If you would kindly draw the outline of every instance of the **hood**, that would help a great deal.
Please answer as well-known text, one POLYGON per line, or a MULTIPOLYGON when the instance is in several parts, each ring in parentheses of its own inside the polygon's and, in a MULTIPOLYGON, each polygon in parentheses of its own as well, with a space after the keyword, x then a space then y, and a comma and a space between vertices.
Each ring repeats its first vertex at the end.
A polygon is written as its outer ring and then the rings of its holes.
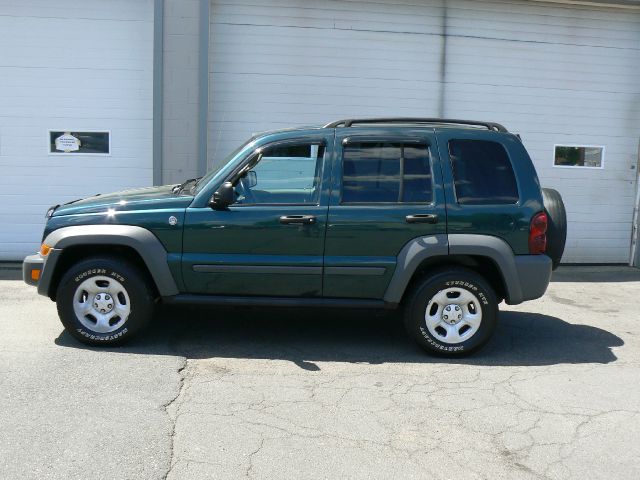
POLYGON ((178 195, 171 191, 176 185, 166 185, 162 186, 149 187, 96 195, 64 204, 56 209, 53 216, 80 214, 99 213, 112 209, 117 211, 140 210, 171 208, 184 204, 185 208, 192 200, 194 196, 183 193, 178 195))

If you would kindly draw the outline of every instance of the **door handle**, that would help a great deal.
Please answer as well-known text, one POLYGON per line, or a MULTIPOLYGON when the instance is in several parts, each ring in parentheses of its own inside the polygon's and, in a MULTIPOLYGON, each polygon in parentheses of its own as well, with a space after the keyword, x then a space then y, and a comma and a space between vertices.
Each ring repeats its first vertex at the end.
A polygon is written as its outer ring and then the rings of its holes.
POLYGON ((279 220, 281 224, 290 225, 311 225, 315 224, 317 220, 315 216, 311 215, 287 215, 285 216, 281 216, 279 220))
POLYGON ((406 223, 425 223, 434 224, 438 223, 438 214, 414 214, 412 215, 406 215, 406 223))

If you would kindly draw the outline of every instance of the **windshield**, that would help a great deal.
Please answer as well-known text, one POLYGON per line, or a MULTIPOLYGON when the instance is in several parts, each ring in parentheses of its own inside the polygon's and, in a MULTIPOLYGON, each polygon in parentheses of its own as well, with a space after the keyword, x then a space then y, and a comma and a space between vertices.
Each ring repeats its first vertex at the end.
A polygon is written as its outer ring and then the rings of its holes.
POLYGON ((244 148, 250 144, 255 141, 255 137, 252 137, 228 155, 225 159, 215 166, 204 175, 197 183, 192 193, 196 194, 206 186, 209 182, 214 177, 227 166, 229 165, 230 161, 240 153, 244 148))

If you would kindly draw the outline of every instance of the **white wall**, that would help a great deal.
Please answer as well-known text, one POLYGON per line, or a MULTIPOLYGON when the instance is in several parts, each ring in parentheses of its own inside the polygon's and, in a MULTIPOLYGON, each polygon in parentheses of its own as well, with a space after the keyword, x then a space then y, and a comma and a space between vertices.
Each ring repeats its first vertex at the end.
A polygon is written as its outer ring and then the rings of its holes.
POLYGON ((17 260, 39 247, 47 206, 98 193, 152 184, 152 100, 153 0, 140 0, 27 2, 0 0, 0 260, 17 260), (98 156, 48 155, 48 129, 111 130, 112 156, 98 156))

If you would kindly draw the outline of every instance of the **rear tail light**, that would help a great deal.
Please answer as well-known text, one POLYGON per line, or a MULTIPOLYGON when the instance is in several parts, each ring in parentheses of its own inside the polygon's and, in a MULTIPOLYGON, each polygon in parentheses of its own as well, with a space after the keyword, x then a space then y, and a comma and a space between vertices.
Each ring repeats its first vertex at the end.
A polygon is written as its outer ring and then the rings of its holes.
POLYGON ((545 253, 547 240, 546 235, 548 223, 547 213, 541 212, 536 214, 531 221, 529 235, 529 254, 541 254, 545 253))

